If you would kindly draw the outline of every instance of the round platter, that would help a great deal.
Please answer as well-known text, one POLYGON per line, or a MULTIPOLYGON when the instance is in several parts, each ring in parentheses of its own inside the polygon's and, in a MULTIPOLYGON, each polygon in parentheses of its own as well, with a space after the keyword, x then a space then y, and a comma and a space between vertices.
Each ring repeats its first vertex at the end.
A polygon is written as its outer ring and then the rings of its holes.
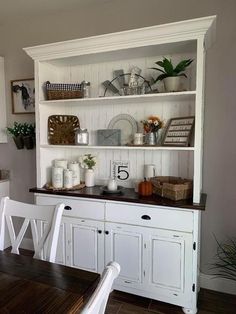
POLYGON ((121 131, 121 144, 122 146, 132 142, 133 138, 135 133, 137 133, 138 129, 137 121, 130 115, 126 114, 120 114, 112 118, 108 125, 108 129, 120 129, 121 131))
POLYGON ((122 194, 123 187, 122 186, 118 186, 117 188, 118 189, 113 191, 109 190, 108 190, 107 186, 102 186, 101 189, 103 193, 104 194, 117 195, 122 194))

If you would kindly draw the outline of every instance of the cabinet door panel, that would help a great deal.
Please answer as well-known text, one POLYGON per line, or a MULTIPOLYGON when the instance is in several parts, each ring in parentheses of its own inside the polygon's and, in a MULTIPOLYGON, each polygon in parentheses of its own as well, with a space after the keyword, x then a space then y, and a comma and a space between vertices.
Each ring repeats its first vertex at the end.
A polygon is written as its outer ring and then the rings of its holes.
POLYGON ((144 254, 145 258, 144 267, 148 274, 146 281, 147 289, 162 296, 162 301, 167 301, 170 297, 175 299, 176 304, 191 304, 193 279, 193 264, 192 255, 193 249, 192 234, 156 229, 149 229, 145 237, 145 241, 147 244, 147 254, 144 254))
POLYGON ((121 267, 121 271, 119 277, 116 282, 125 285, 131 285, 139 288, 142 283, 142 278, 143 272, 142 268, 143 240, 143 236, 141 231, 139 227, 128 226, 116 224, 108 223, 106 225, 106 230, 110 234, 105 236, 105 241, 106 263, 111 261, 115 261, 119 263, 121 267))
POLYGON ((164 238, 152 238, 152 249, 151 247, 152 257, 151 259, 152 263, 152 275, 151 279, 153 284, 161 285, 161 286, 173 288, 178 289, 182 289, 183 283, 183 274, 184 252, 184 245, 183 241, 175 241, 164 238))
POLYGON ((104 239, 103 228, 104 224, 102 222, 76 219, 72 219, 72 223, 67 224, 68 229, 68 262, 70 266, 95 272, 102 272, 104 265, 104 239), (99 234, 98 230, 103 231, 99 234))

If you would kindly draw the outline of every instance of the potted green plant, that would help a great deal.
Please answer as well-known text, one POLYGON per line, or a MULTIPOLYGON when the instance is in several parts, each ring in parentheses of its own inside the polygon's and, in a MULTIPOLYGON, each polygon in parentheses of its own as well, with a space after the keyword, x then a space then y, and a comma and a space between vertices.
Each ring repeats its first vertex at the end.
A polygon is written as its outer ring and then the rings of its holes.
POLYGON ((158 61, 154 63, 161 67, 161 68, 154 67, 150 69, 153 69, 158 71, 162 73, 156 78, 155 82, 163 80, 166 92, 174 92, 179 91, 180 87, 180 78, 182 77, 186 77, 187 79, 187 75, 184 72, 189 65, 193 62, 193 59, 188 59, 180 61, 176 66, 174 66, 171 60, 164 57, 162 61, 158 61))
POLYGON ((23 123, 21 126, 21 134, 23 138, 24 144, 27 149, 32 149, 34 148, 35 138, 35 125, 33 124, 23 123))
POLYGON ((7 133, 12 136, 13 139, 16 145, 17 149, 22 149, 24 148, 24 144, 23 139, 21 132, 21 124, 17 122, 14 122, 13 127, 7 127, 7 133))
POLYGON ((232 238, 222 243, 221 243, 215 238, 218 246, 216 255, 215 259, 216 259, 212 266, 212 269, 214 269, 214 274, 218 277, 220 277, 236 281, 236 238, 232 238))

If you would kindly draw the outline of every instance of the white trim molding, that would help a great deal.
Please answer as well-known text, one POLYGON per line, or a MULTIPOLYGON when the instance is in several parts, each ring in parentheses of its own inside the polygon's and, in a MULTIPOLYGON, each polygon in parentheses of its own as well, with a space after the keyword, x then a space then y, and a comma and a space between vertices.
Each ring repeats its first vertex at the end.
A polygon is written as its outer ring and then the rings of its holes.
POLYGON ((212 275, 208 275, 203 273, 200 273, 200 287, 203 288, 220 292, 225 293, 236 295, 236 281, 231 280, 217 277, 216 279, 216 277, 212 275))
POLYGON ((186 41, 189 40, 195 40, 204 37, 204 41, 205 47, 209 47, 214 40, 215 34, 215 30, 216 16, 209 16, 195 19, 148 27, 126 31, 107 34, 54 43, 31 47, 24 48, 25 52, 35 61, 39 61, 90 54, 134 48, 152 45, 186 41))

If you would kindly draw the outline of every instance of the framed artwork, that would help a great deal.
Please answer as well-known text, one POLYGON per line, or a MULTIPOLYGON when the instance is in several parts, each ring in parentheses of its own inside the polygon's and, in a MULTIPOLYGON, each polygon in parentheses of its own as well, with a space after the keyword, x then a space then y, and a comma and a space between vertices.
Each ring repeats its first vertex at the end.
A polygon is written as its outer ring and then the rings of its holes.
POLYGON ((190 145, 190 141, 194 126, 195 117, 191 116, 189 117, 184 117, 174 118, 170 119, 162 144, 164 146, 188 146, 190 145))
POLYGON ((32 78, 28 79, 23 79, 15 80, 11 81, 12 106, 12 113, 15 114, 31 114, 35 112, 35 93, 34 80, 35 79, 32 78))

